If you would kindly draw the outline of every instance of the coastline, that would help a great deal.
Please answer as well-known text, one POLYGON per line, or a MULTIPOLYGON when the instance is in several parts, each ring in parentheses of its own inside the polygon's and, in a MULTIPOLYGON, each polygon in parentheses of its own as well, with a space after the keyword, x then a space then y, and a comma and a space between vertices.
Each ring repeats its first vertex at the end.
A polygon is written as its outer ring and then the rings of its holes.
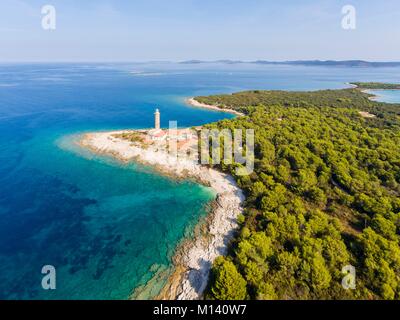
MULTIPOLYGON (((373 91, 384 91, 382 92, 389 91, 396 91, 396 92, 400 91, 400 89, 358 89, 362 92, 369 95, 369 100, 376 102, 385 102, 379 99, 381 99, 385 96, 377 93, 373 91)), ((389 103, 394 103, 392 102, 386 102, 389 103)))
MULTIPOLYGON (((371 101, 378 102, 380 101, 378 100, 380 96, 378 94, 369 92, 373 89, 358 89, 362 92, 369 95, 368 99, 371 101)), ((384 89, 378 89, 381 90, 386 90, 384 89)), ((356 88, 358 88, 357 86, 356 88)))
POLYGON ((238 116, 244 116, 246 115, 242 113, 231 109, 223 108, 219 108, 218 106, 214 105, 208 105, 195 100, 195 98, 189 98, 185 100, 187 104, 192 105, 190 106, 196 107, 208 109, 218 111, 234 114, 238 116))
MULTIPOLYGON (((110 155, 124 162, 133 161, 150 166, 162 174, 178 179, 192 179, 197 182, 213 189, 216 194, 216 199, 212 204, 212 209, 203 223, 197 224, 193 237, 189 239, 184 239, 177 249, 173 258, 173 271, 156 299, 176 299, 189 300, 201 298, 208 283, 208 278, 212 264, 216 257, 227 254, 228 245, 238 227, 237 217, 242 211, 242 204, 244 200, 244 194, 237 186, 233 177, 216 170, 203 166, 192 160, 175 158, 163 150, 142 148, 127 140, 114 136, 119 134, 137 132, 137 130, 122 130, 118 131, 88 133, 83 135, 77 144, 99 154, 110 155)), ((140 292, 134 292, 131 297, 139 296, 140 292)))
POLYGON ((349 84, 352 88, 357 89, 363 93, 364 93, 370 96, 367 98, 371 101, 376 102, 382 102, 378 99, 383 96, 381 95, 380 95, 374 92, 370 92, 375 90, 384 91, 399 91, 400 89, 387 89, 383 88, 379 89, 364 89, 354 84, 348 83, 345 84, 349 84))

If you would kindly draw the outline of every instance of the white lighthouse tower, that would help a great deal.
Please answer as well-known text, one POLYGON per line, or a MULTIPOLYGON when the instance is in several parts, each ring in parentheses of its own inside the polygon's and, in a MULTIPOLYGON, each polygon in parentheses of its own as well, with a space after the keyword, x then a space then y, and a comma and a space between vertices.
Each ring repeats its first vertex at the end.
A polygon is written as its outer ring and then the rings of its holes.
POLYGON ((154 114, 155 118, 154 119, 155 122, 154 129, 149 130, 148 133, 150 140, 155 141, 162 141, 166 139, 167 137, 167 131, 160 128, 160 113, 158 108, 157 108, 154 114))
POLYGON ((160 128, 160 113, 158 108, 157 108, 154 114, 155 116, 155 130, 159 130, 160 128))

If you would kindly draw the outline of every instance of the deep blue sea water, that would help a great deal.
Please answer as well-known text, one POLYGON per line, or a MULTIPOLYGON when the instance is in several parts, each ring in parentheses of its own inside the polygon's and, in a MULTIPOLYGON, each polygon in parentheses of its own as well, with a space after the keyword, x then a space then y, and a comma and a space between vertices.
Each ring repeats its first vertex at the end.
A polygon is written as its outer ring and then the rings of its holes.
MULTIPOLYGON (((157 272, 169 269, 171 258, 178 243, 193 230, 193 226, 207 213, 207 204, 215 197, 212 191, 189 181, 177 182, 158 175, 145 167, 133 164, 122 164, 110 158, 97 156, 74 145, 77 135, 86 131, 152 127, 154 108, 159 107, 162 117, 162 126, 168 126, 168 120, 177 120, 179 126, 192 126, 232 117, 224 113, 198 109, 186 106, 184 102, 186 97, 251 89, 313 90, 327 88, 344 88, 349 81, 377 81, 400 82, 400 68, 329 68, 209 64, 203 65, 187 65, 167 63, 147 64, 34 64, 0 65, 0 299, 126 299, 136 287, 146 284, 157 272), (45 291, 41 286, 43 265, 54 265, 57 271, 57 290, 45 291)), ((148 296, 155 295, 166 279, 161 276, 148 296)))

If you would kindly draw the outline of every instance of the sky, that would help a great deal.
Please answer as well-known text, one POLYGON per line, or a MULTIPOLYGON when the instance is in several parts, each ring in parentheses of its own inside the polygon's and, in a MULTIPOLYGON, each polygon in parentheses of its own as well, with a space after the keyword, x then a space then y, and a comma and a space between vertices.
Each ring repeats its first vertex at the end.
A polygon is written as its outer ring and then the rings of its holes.
POLYGON ((0 0, 0 62, 76 62, 80 61, 89 62, 150 61, 159 60, 178 61, 195 59, 208 60, 226 59, 283 61, 288 60, 340 60, 359 59, 373 61, 400 61, 400 0, 394 0, 252 0, 26 0, 0 0), (56 30, 45 30, 41 27, 44 15, 40 12, 44 5, 52 5, 56 10, 56 30), (351 4, 356 10, 356 29, 342 29, 342 7, 351 4))

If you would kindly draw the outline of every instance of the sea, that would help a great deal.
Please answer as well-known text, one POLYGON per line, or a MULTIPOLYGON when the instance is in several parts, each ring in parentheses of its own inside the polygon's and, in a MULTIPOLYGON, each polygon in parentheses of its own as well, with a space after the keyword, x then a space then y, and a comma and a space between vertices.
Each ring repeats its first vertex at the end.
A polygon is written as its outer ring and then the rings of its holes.
MULTIPOLYGON (((213 191, 191 181, 177 181, 159 174, 148 167, 132 163, 122 163, 109 157, 96 155, 79 147, 77 143, 79 136, 86 132, 120 129, 149 128, 153 126, 155 109, 159 108, 161 115, 161 125, 167 128, 169 120, 176 120, 180 127, 194 126, 234 117, 226 113, 190 107, 185 101, 188 97, 232 92, 254 89, 307 90, 346 88, 351 81, 379 81, 400 83, 400 68, 360 68, 208 63, 202 64, 184 64, 164 62, 150 63, 0 64, 0 299, 109 299, 126 300, 133 294, 143 299, 149 299, 157 295, 166 282, 171 270, 173 256, 178 245, 192 235, 195 225, 203 220, 215 195, 213 191), (51 266, 54 288, 46 287, 47 279, 46 266, 51 266)), ((400 103, 400 91, 378 91, 378 100, 400 103)))

